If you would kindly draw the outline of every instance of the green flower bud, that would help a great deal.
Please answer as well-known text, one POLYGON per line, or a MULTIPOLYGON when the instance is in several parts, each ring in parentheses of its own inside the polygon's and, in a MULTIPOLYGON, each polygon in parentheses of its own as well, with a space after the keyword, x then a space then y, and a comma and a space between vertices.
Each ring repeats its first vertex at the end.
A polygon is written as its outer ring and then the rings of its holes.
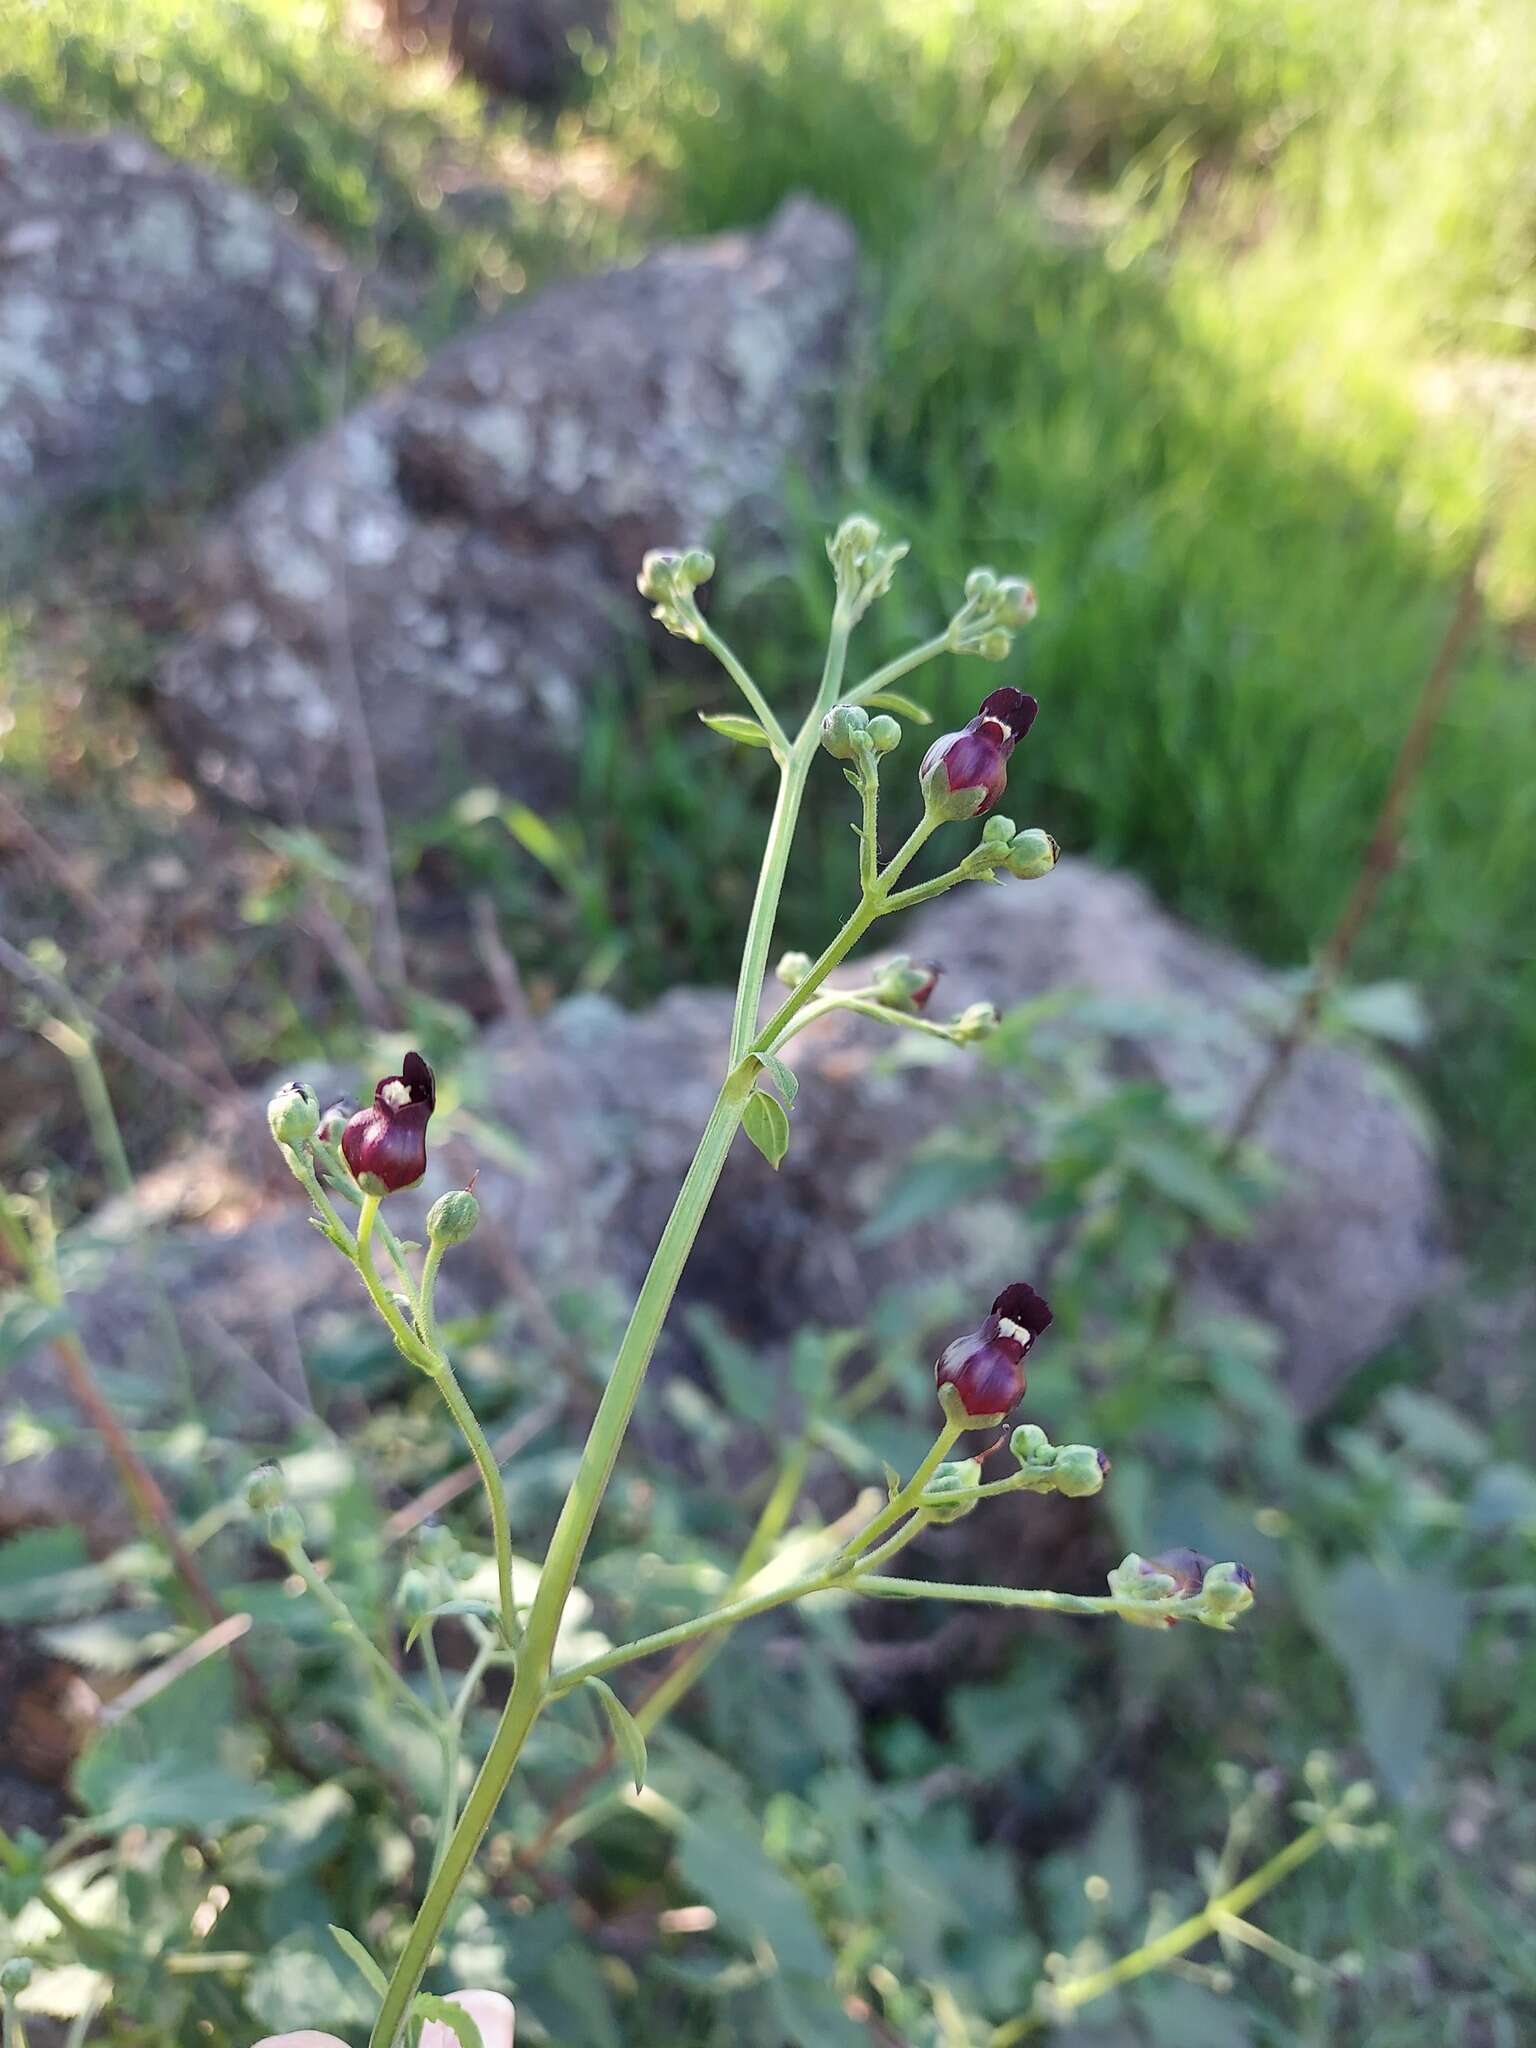
POLYGON ((1051 836, 1038 828, 1031 828, 1017 834, 1009 844, 1006 864, 1010 873, 1020 879, 1035 879, 1050 873, 1059 860, 1059 846, 1051 836))
POLYGON ((451 1246, 461 1244, 471 1236, 479 1221, 480 1205, 472 1192, 467 1188, 446 1192, 429 1208, 426 1224, 430 1242, 451 1246))
POLYGON ((978 1505, 977 1493, 982 1481, 979 1460, 963 1459, 942 1463, 926 1483, 923 1495, 923 1507, 931 1521, 946 1525, 965 1517, 978 1505), (942 1503, 936 1503, 934 1496, 942 1496, 942 1503))
POLYGON ((33 1967, 31 1959, 16 1955, 8 1959, 0 1968, 0 1993, 13 1998, 28 1989, 32 1979, 33 1967))
POLYGON ((462 1547, 451 1529, 441 1522, 431 1521, 423 1529, 417 1543, 418 1554, 424 1563, 443 1568, 451 1568, 461 1555, 462 1547))
POLYGON ((397 1586, 394 1603, 396 1611, 408 1624, 413 1624, 421 1619, 433 1605, 433 1587, 427 1574, 418 1567, 411 1566, 402 1573, 397 1586))
POLYGON ((697 641, 701 624, 694 590, 714 574, 714 559, 706 550, 694 549, 681 553, 668 550, 651 550, 644 557, 636 585, 642 595, 653 602, 653 617, 674 635, 697 641))
POLYGON ((810 973, 814 964, 809 954, 799 951, 788 951, 780 959, 775 970, 776 979, 784 986, 792 989, 800 985, 810 973))
POLYGON ((996 628, 983 634, 975 640, 971 650, 983 659, 996 663, 1008 659, 1012 646, 1011 636, 1004 628, 996 628))
POLYGON ((1015 1428, 1010 1438, 1010 1453, 1020 1465, 1042 1470, 1051 1468, 1058 1454, 1043 1429, 1032 1423, 1024 1423, 1015 1428))
POLYGON ((991 1037, 1000 1026, 1000 1016, 995 1006, 986 1002, 979 1002, 971 1005, 954 1019, 949 1028, 955 1040, 963 1044, 979 1043, 991 1037))
POLYGON ((1179 1589, 1174 1575, 1132 1552, 1107 1575, 1111 1596, 1144 1607, 1147 1611, 1122 1614, 1121 1618, 1137 1626, 1156 1628, 1172 1624, 1175 1618, 1156 1610, 1178 1596, 1179 1589))
POLYGON ((267 1105, 267 1118, 272 1136, 279 1145, 295 1149, 313 1140, 320 1125, 319 1105, 314 1090, 304 1083, 290 1082, 278 1090, 267 1105))
POLYGON ((851 762, 858 758, 863 738, 868 732, 870 721, 867 713, 862 707, 840 704, 833 707, 822 721, 821 744, 834 759, 851 762))
POLYGON ((861 617, 870 604, 889 590, 897 564, 909 551, 907 542, 886 542, 877 521, 858 513, 844 520, 827 542, 827 552, 834 569, 839 597, 854 619, 861 617))
POLYGON ((302 1545, 305 1532, 303 1520, 296 1508, 283 1501, 268 1512, 266 1522, 266 1536, 270 1546, 281 1553, 302 1545))
POLYGON ((1060 1447, 1056 1454, 1052 1472, 1055 1490, 1068 1498, 1082 1498, 1094 1495, 1101 1491, 1110 1467, 1110 1461, 1104 1453, 1087 1445, 1074 1444, 1060 1447))
POLYGON ((995 812, 986 818, 980 843, 986 846, 999 845, 1005 852, 1019 831, 1012 819, 995 812))
POLYGON ((999 581, 994 571, 985 567, 977 567, 970 572, 965 580, 964 595, 969 604, 979 605, 991 602, 996 592, 999 581))
POLYGON ((266 1463, 255 1468, 248 1478, 245 1498, 252 1512, 265 1513, 285 1503, 287 1499, 286 1483, 280 1469, 274 1464, 266 1463))
POLYGON ((879 714, 869 722, 868 734, 877 754, 883 755, 892 751, 899 745, 903 736, 901 726, 895 718, 887 714, 879 714))
POLYGON ((1038 599, 1033 585, 1022 578, 1005 578, 997 585, 994 598, 996 609, 995 614, 1000 625, 1006 628, 1017 628, 1032 622, 1038 611, 1038 599))
POLYGON ((884 1007, 907 1014, 920 1014, 925 1010, 940 977, 941 969, 932 963, 916 964, 907 955, 897 955, 880 967, 871 985, 875 1001, 884 1007))
POLYGON ((1205 1572, 1201 1590, 1204 1610, 1198 1618, 1208 1626, 1228 1628, 1253 1605, 1255 1596, 1253 1575, 1246 1566, 1232 1562, 1211 1564, 1205 1572))

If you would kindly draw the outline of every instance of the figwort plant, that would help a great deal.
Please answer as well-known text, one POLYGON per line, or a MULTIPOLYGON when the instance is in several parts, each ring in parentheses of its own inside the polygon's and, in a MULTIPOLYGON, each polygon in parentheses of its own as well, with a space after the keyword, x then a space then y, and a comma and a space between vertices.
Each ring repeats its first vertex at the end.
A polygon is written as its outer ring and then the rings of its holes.
MULTIPOLYGON (((1056 843, 1041 829, 1020 830, 995 809, 1039 706, 1012 686, 992 691, 962 730, 937 739, 920 764, 917 821, 888 861, 878 853, 883 769, 919 708, 893 690, 902 677, 943 651, 1003 661, 1036 608, 1030 584, 977 568, 945 629, 849 689, 843 684, 850 634, 868 607, 887 590, 905 550, 865 516, 847 518, 827 545, 837 585, 829 642, 817 695, 793 736, 701 611, 697 592, 715 566, 703 550, 647 555, 638 586, 667 630, 711 649, 740 688, 750 713, 705 719, 723 737, 772 752, 780 781, 743 951, 723 1082, 627 1325, 526 1611, 514 1599, 509 1515, 500 1470, 442 1343, 433 1301, 443 1258, 476 1228, 479 1207, 469 1190, 444 1195, 427 1215, 428 1246, 419 1276, 379 1211, 385 1198, 423 1178, 436 1087, 428 1063, 413 1051, 352 1118, 321 1117, 313 1091, 294 1083, 270 1104, 272 1134, 315 1207, 317 1226, 355 1268, 402 1355, 435 1383, 475 1457, 489 1498, 500 1598, 475 1621, 479 1648, 457 1700, 434 1712, 386 1667, 385 1678, 444 1744, 446 1789, 432 1877, 408 1937, 388 1980, 349 1936, 346 1945, 374 1976, 381 2000, 370 2048, 394 2048, 415 2019, 464 2035, 463 2011, 419 1988, 463 1882, 540 1713, 581 1686, 594 1686, 638 1784, 645 1772, 644 1733, 604 1681, 617 1667, 717 1635, 754 1615, 833 1588, 868 1597, 925 1597, 1119 1617, 1155 1627, 1187 1620, 1226 1630, 1254 1599, 1248 1571, 1185 1551, 1149 1561, 1133 1554, 1109 1574, 1109 1592, 1096 1597, 986 1585, 937 1585, 889 1575, 887 1567, 927 1524, 951 1521, 1010 1491, 1095 1495, 1110 1471, 1105 1453, 1088 1445, 1055 1446, 1031 1423, 1008 1438, 1014 1470, 983 1482, 979 1457, 953 1456, 966 1434, 1003 1426, 1025 1392, 1025 1360, 1052 1322, 1047 1302, 1022 1280, 1004 1286, 975 1330, 950 1344, 935 1366, 941 1425, 929 1451, 875 1512, 826 1532, 820 1554, 794 1577, 754 1590, 750 1570, 714 1610, 563 1669, 555 1657, 559 1628, 668 1310, 723 1166, 740 1130, 776 1168, 790 1147, 797 1080, 784 1055, 799 1031, 835 1007, 963 1046, 986 1038, 998 1019, 985 1003, 942 1023, 928 1015, 938 971, 898 959, 857 989, 828 988, 828 978, 877 922, 966 882, 1044 878, 1057 863, 1056 843), (823 752, 840 762, 858 801, 858 900, 820 957, 786 953, 777 972, 786 992, 765 1022, 760 1015, 780 896, 806 785, 823 752), (491 1666, 511 1668, 511 1687, 490 1747, 460 1812, 456 1795, 457 1746, 467 1703, 491 1666), (936 832, 986 816, 984 827, 956 864, 933 880, 903 887, 903 875, 936 832), (378 1244, 394 1269, 388 1286, 374 1263, 378 1244)), ((275 1546, 344 1630, 350 1617, 303 1551, 303 1527, 274 1474, 261 1474, 251 1490, 275 1546)), ((416 1634, 445 1606, 419 1572, 402 1592, 416 1634)))

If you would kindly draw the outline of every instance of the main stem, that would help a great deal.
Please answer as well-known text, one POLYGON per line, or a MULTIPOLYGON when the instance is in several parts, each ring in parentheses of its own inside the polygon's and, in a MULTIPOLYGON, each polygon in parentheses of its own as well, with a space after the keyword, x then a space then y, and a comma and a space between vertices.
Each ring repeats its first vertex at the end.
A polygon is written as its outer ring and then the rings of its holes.
POLYGON ((493 1740, 388 1985, 370 2040, 370 2048, 394 2048, 456 1893, 491 1822, 527 1738, 547 1698, 549 1674, 560 1622, 662 1325, 751 1092, 753 1070, 737 1064, 722 1088, 643 1284, 542 1567, 511 1692, 493 1740))

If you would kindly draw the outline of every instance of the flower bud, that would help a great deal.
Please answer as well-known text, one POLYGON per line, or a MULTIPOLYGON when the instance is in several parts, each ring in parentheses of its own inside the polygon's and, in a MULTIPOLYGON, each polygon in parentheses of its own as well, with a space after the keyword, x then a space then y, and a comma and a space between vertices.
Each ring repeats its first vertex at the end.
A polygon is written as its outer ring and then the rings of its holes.
POLYGON ((914 964, 907 955, 897 955, 879 968, 872 984, 874 1000, 883 1007, 906 1014, 920 1014, 925 1010, 942 973, 938 964, 914 964))
POLYGON ((1137 1626, 1154 1627, 1173 1626, 1180 1617, 1155 1611, 1169 1601, 1191 1598, 1200 1593, 1211 1560, 1192 1549, 1177 1549, 1149 1559, 1132 1552, 1107 1577, 1113 1595, 1146 1608, 1148 1612, 1126 1614, 1123 1618, 1137 1626))
POLYGON ((809 955, 800 951, 789 951, 782 956, 775 970, 776 979, 784 986, 791 989, 800 985, 810 973, 814 963, 809 955))
POLYGON ((414 1186, 426 1174, 426 1127, 435 1107, 435 1083, 432 1071, 418 1051, 407 1052, 400 1073, 378 1082, 372 1107, 360 1111, 347 1122, 341 1137, 341 1151, 360 1188, 368 1195, 382 1196, 414 1186))
POLYGON ((27 1990, 32 1980, 33 1966, 31 1959, 21 1956, 13 1956, 0 1966, 0 1993, 12 1998, 27 1990))
POLYGON ((995 812, 988 816, 982 832, 980 844, 984 846, 999 846, 1005 853, 1019 831, 1013 820, 1002 814, 995 812))
POLYGON ((983 634, 974 641, 971 649, 982 659, 997 662, 1007 659, 1012 649, 1011 635, 999 626, 983 634))
POLYGON ((462 1554, 462 1547, 454 1533, 446 1524, 433 1520, 423 1527, 417 1543, 418 1554, 426 1564, 450 1570, 462 1554))
POLYGON ((892 751, 900 744, 903 734, 899 722, 888 714, 879 714, 869 722, 868 733, 877 754, 883 755, 892 751))
POLYGON ((713 576, 715 565, 713 557, 702 548, 685 551, 653 550, 645 554, 636 585, 642 595, 653 602, 653 616, 673 635, 697 641, 701 622, 694 592, 713 576))
POLYGON ((316 1136, 319 1143, 328 1147, 339 1145, 346 1123, 358 1112, 358 1103, 349 1097, 340 1099, 328 1107, 321 1115, 316 1136))
POLYGON ((1084 1498, 1100 1493, 1110 1468, 1110 1459, 1101 1451, 1088 1445, 1072 1444, 1058 1448, 1052 1469, 1055 1490, 1068 1498, 1084 1498))
POLYGON ((303 1544, 305 1531, 302 1516, 290 1503, 282 1502, 268 1512, 266 1520, 266 1537, 270 1546, 281 1553, 303 1544))
POLYGON ((248 1505, 253 1512, 265 1513, 285 1503, 288 1497, 286 1483, 280 1470, 275 1464, 264 1463, 253 1470, 247 1481, 245 1496, 248 1505))
POLYGON ((964 594, 967 601, 972 604, 991 603, 998 586, 998 578, 990 568, 976 567, 968 574, 964 586, 964 594))
POLYGON ((1009 844, 1006 863, 1009 872, 1016 877, 1025 880, 1039 878, 1051 872, 1059 860, 1059 846, 1051 836, 1038 828, 1031 828, 1017 834, 1009 844))
POLYGON ((934 1367, 937 1387, 950 1387, 971 1428, 999 1421, 1022 1399, 1026 1384, 1022 1361, 1035 1340, 1053 1321, 1051 1309, 1039 1294, 1025 1283, 1014 1283, 1000 1293, 980 1328, 950 1343, 934 1367))
POLYGON ((821 744, 833 758, 843 761, 855 761, 859 756, 862 742, 870 725, 868 713, 858 706, 840 704, 833 707, 822 721, 821 744))
POLYGON ((1255 1594, 1254 1576, 1247 1567, 1234 1562, 1210 1564, 1203 1574, 1201 1589, 1205 1611, 1198 1617, 1208 1626, 1227 1628, 1253 1605, 1255 1594))
POLYGON ((279 1145, 295 1149, 315 1138, 320 1121, 318 1101, 313 1089, 304 1083, 291 1082, 278 1089, 267 1105, 267 1118, 272 1136, 279 1145))
POLYGON ((403 1571, 397 1585, 394 1604, 397 1614, 410 1625, 419 1621, 432 1606, 434 1589, 427 1574, 418 1567, 412 1566, 403 1571))
POLYGON ((994 1035, 1000 1025, 1001 1019, 995 1006, 987 1002, 979 1002, 969 1006, 955 1018, 948 1028, 955 1041, 962 1044, 979 1043, 994 1035))
POLYGON ((471 1236, 480 1220, 480 1205, 472 1191, 466 1188, 444 1193, 429 1209, 426 1220, 429 1241, 450 1246, 461 1244, 471 1236))
POLYGON ((977 714, 962 730, 939 737, 927 751, 918 773, 929 815, 946 820, 960 820, 989 810, 1007 786, 1007 763, 1018 741, 1027 734, 1039 710, 1035 698, 1010 687, 992 692, 981 704, 977 714))
POLYGON ((833 567, 840 601, 855 620, 863 615, 871 603, 889 590, 897 564, 909 553, 908 543, 886 541, 877 522, 865 515, 855 514, 845 519, 827 542, 827 553, 833 567))
POLYGON ((962 1459, 941 1464, 930 1477, 923 1491, 923 1507, 928 1519, 937 1524, 946 1525, 962 1518, 974 1510, 979 1503, 977 1496, 982 1481, 980 1464, 977 1459, 962 1459))
POLYGON ((995 595, 996 617, 1003 628, 1017 628, 1032 622, 1038 613, 1038 598, 1033 585, 1024 578, 1004 578, 996 587, 995 595))

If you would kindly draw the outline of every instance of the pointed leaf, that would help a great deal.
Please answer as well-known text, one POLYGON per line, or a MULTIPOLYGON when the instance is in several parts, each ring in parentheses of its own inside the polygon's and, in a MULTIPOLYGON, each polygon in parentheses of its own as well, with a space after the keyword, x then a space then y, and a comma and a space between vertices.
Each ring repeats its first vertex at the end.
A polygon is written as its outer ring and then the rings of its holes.
POLYGON ((637 1793, 643 1789, 647 1770, 647 1750, 645 1740, 637 1722, 613 1690, 599 1678, 593 1677, 586 1681, 598 1693, 616 1742, 630 1769, 637 1793))
POLYGON ((870 706, 893 714, 924 726, 933 722, 933 714, 913 699, 901 693, 887 690, 878 693, 864 701, 870 706))
POLYGON ((756 720, 742 714, 731 713, 709 714, 701 711, 698 715, 701 723, 720 736, 750 747, 768 749, 772 744, 768 734, 756 720))
POLYGON ((792 1107, 798 1090, 798 1079, 794 1072, 776 1055, 769 1053, 761 1056, 763 1067, 778 1090, 786 1109, 792 1107))
POLYGON ((366 1980, 372 1989, 382 1998, 387 1989, 387 1979, 384 1972, 361 1942, 347 1930, 335 1924, 329 1924, 329 1931, 333 1939, 366 1980))
POLYGON ((789 1118, 785 1109, 772 1095, 758 1090, 749 1098, 743 1119, 745 1133, 772 1167, 777 1170, 788 1150, 790 1138, 789 1118))

